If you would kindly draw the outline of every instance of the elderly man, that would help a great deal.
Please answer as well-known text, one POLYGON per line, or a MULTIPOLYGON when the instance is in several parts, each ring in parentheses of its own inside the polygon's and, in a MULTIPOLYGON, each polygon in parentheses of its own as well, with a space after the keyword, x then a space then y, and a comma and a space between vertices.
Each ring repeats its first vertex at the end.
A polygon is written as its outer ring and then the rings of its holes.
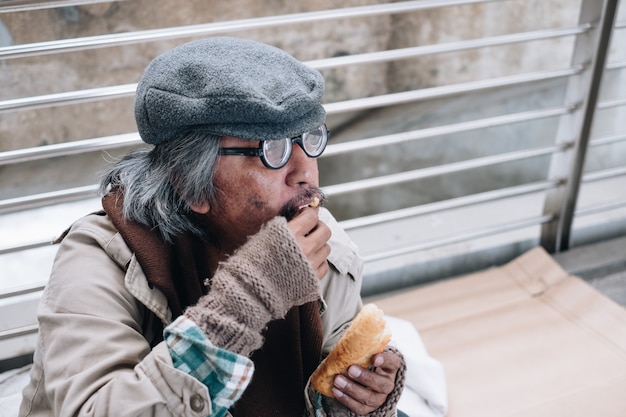
POLYGON ((277 48, 251 41, 232 38, 213 38, 184 44, 156 58, 147 68, 138 85, 135 110, 140 137, 153 148, 132 153, 113 164, 102 178, 103 210, 80 219, 64 234, 39 311, 40 333, 29 385, 25 388, 19 416, 247 416, 352 415, 393 416, 404 381, 404 357, 391 347, 373 358, 370 368, 352 366, 347 375, 336 376, 333 400, 314 391, 307 380, 363 305, 359 296, 362 264, 354 246, 326 209, 309 204, 325 198, 318 186, 317 158, 324 151, 328 136, 322 104, 323 76, 277 48))

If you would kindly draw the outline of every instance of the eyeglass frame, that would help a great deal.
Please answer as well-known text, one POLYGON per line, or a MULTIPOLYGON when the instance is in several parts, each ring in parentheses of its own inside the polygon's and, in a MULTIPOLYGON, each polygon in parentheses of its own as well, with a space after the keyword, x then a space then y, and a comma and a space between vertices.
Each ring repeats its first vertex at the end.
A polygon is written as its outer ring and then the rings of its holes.
POLYGON ((327 146, 330 135, 330 131, 324 122, 318 129, 325 129, 326 134, 326 138, 324 146, 318 155, 311 155, 306 149, 304 145, 304 136, 310 133, 312 131, 305 132, 297 136, 288 138, 269 140, 259 140, 259 147, 220 147, 218 153, 219 155, 240 156, 258 156, 266 167, 270 169, 282 169, 289 161, 293 151, 293 145, 298 144, 306 155, 311 158, 317 158, 322 155, 327 146), (282 165, 276 167, 269 165, 264 153, 263 148, 265 142, 279 140, 286 140, 286 139, 290 140, 291 147, 289 152, 289 156, 282 165))

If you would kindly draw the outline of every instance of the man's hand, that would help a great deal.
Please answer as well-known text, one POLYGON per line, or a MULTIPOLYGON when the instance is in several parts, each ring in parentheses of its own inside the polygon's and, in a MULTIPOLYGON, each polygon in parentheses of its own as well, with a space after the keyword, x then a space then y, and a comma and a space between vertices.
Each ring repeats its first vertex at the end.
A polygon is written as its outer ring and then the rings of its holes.
POLYGON ((384 404, 388 396, 394 389, 395 385, 396 375, 402 363, 402 359, 392 352, 384 352, 372 357, 372 361, 373 371, 361 367, 357 365, 350 366, 348 370, 348 376, 341 375, 337 375, 334 380, 333 394, 336 400, 358 415, 366 415, 377 409, 384 404))
POLYGON ((318 209, 310 208, 304 208, 298 215, 288 222, 288 227, 294 235, 298 244, 302 249, 304 254, 311 264, 318 278, 321 279, 325 276, 329 269, 327 258, 330 253, 330 247, 327 243, 331 236, 331 232, 327 225, 320 221, 318 215, 318 209))

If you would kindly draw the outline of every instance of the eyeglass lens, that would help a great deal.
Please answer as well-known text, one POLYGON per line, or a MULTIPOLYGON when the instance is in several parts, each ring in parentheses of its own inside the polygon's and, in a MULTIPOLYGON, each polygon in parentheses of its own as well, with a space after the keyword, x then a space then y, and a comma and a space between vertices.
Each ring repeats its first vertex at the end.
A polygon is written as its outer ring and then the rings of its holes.
POLYGON ((299 137, 288 139, 263 141, 263 157, 267 165, 274 168, 279 168, 285 165, 291 156, 293 146, 293 142, 299 143, 307 155, 311 157, 319 157, 325 148, 327 140, 326 127, 323 125, 318 128, 304 134, 299 137))
POLYGON ((325 148, 326 136, 326 131, 324 126, 323 126, 302 135, 302 141, 303 147, 305 151, 309 156, 313 157, 317 157, 322 153, 325 148))
POLYGON ((267 164, 271 167, 280 167, 286 164, 289 159, 291 155, 292 148, 292 144, 291 140, 287 139, 281 140, 271 140, 263 142, 263 156, 267 164))

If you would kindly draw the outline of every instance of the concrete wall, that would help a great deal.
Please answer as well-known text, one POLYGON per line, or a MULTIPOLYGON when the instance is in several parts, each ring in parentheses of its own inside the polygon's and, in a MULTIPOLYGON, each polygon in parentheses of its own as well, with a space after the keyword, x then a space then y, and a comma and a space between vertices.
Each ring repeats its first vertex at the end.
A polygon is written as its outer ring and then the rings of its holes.
MULTIPOLYGON (((402 14, 293 25, 269 29, 227 33, 275 44, 304 61, 322 58, 557 27, 573 27, 577 22, 581 0, 512 0, 402 14)), ((2 42, 16 44, 176 26, 380 3, 364 0, 303 2, 234 0, 227 2, 199 0, 177 1, 155 0, 137 0, 30 12, 0 14, 2 42)), ((571 37, 454 53, 445 53, 389 63, 361 65, 323 71, 328 83, 324 101, 330 102, 547 69, 568 67, 573 43, 571 37)), ((146 64, 156 55, 192 38, 186 38, 54 55, 6 60, 0 64, 0 100, 136 82, 146 64)), ((401 147, 393 146, 346 156, 320 160, 324 185, 552 143, 557 121, 547 120, 425 140, 401 147)), ((494 90, 480 96, 464 95, 428 102, 329 117, 334 141, 338 142, 561 104, 564 84, 557 81, 511 90, 494 90)), ((0 151, 135 131, 131 97, 53 108, 0 113, 0 151)), ((538 159, 367 192, 352 196, 339 196, 331 202, 340 219, 457 196, 469 193, 545 178, 549 158, 538 159)), ((100 152, 77 158, 69 157, 11 167, 0 167, 0 198, 5 198, 96 182, 94 173, 106 160, 100 152)), ((624 84, 622 74, 615 74, 611 83, 624 84)), ((615 116, 608 115, 605 123, 614 123, 615 116)), ((605 150, 603 160, 616 153, 605 150)), ((614 47, 613 56, 625 48, 614 47)), ((616 89, 609 87, 606 94, 614 94, 616 89)))
MULTIPOLYGON (((344 6, 366 5, 376 2, 367 0, 300 2, 234 0, 229 2, 197 0, 184 1, 134 0, 85 6, 7 14, 0 16, 10 36, 9 43, 20 44, 70 38, 145 30, 301 12, 344 6)), ((156 55, 193 38, 184 38, 83 51, 8 60, 2 63, 0 75, 0 99, 10 99, 137 82, 142 70, 156 55)), ((132 98, 3 114, 0 124, 0 136, 9 140, 3 140, 0 150, 28 147, 133 131, 135 127, 132 110, 132 98)), ((306 60, 353 53, 386 49, 389 45, 391 17, 381 16, 350 21, 334 21, 312 24, 291 25, 277 28, 242 32, 232 32, 227 34, 262 40, 287 50, 302 60, 306 60)), ((332 101, 356 96, 380 94, 386 90, 384 66, 363 71, 357 76, 339 71, 330 75, 326 100, 332 101), (346 87, 344 75, 351 78, 353 85, 346 87)))

